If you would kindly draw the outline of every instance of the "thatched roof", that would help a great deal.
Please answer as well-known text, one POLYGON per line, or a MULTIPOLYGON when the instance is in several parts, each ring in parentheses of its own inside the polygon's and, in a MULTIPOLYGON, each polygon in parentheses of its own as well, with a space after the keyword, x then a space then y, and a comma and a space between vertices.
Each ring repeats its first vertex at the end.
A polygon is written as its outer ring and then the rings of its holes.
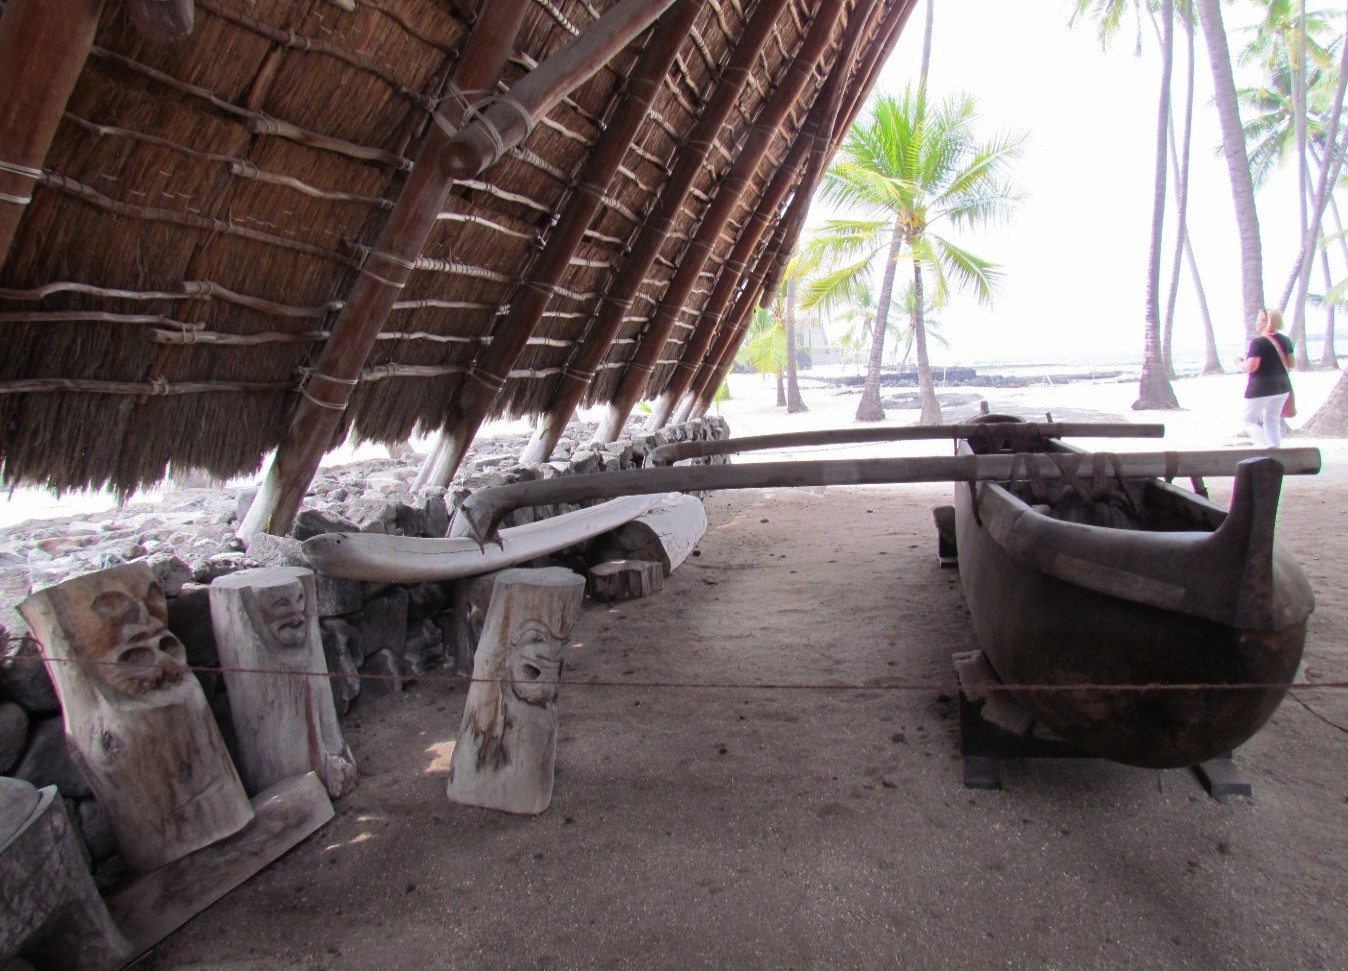
MULTIPOLYGON (((0 210, 23 207, 7 255, 0 234, 0 452, 4 480, 65 488, 110 486, 124 491, 161 480, 172 466, 201 468, 220 478, 253 471, 286 434, 326 343, 345 337, 339 321, 363 270, 376 276, 402 264, 407 279, 369 347, 351 380, 338 432, 390 443, 445 424, 487 349, 504 343, 529 292, 547 296, 487 415, 544 413, 587 348, 603 350, 585 397, 606 401, 644 345, 682 263, 707 257, 654 351, 646 396, 661 392, 682 359, 689 374, 715 369, 716 333, 726 334, 746 289, 755 297, 800 225, 781 225, 794 199, 812 190, 809 152, 791 154, 835 71, 842 94, 816 138, 834 145, 901 27, 911 1, 625 0, 627 6, 691 19, 611 181, 593 186, 596 157, 629 98, 661 23, 643 30, 551 109, 499 161, 451 186, 422 248, 408 258, 375 253, 426 141, 484 114, 494 97, 508 115, 515 84, 624 4, 601 0, 197 0, 191 35, 173 40, 137 24, 130 10, 192 9, 190 0, 126 0, 107 6, 44 155, 24 165, 0 94, 0 210), (473 43, 479 8, 523 7, 523 21, 494 91, 456 91, 451 83, 473 43), (557 225, 588 189, 603 199, 554 284, 535 279, 557 225), (611 336, 595 326, 644 231, 659 233, 657 250, 611 336), (716 92, 743 81, 709 146, 695 134, 716 92), (673 201, 671 225, 648 228, 671 201, 668 183, 684 158, 695 162, 691 187, 673 201), (779 6, 760 48, 745 51, 752 19, 779 6), (812 26, 828 23, 821 56, 807 63, 812 26), (774 118, 773 94, 790 82, 800 90, 774 118), (790 160, 789 191, 770 185, 790 160), (757 139, 767 146, 761 160, 744 158, 757 139)), ((96 6, 47 0, 5 0, 3 18, 45 2, 48 9, 96 6)))

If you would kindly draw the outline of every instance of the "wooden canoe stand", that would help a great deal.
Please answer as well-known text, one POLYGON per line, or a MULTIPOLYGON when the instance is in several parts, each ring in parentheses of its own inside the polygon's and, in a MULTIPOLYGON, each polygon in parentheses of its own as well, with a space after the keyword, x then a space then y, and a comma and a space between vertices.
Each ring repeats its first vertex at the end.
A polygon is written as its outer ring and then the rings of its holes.
MULTIPOLYGON (((972 698, 962 686, 958 693, 957 707, 964 786, 969 789, 998 790, 1003 789, 1000 764, 1007 759, 1101 759, 1061 739, 1036 736, 1032 730, 1017 732, 984 717, 986 700, 972 698)), ((1220 803, 1232 796, 1251 796, 1253 791, 1252 783, 1238 769, 1229 752, 1222 757, 1192 766, 1191 770, 1210 795, 1220 803)), ((966 655, 957 653, 953 658, 957 673, 966 655)))

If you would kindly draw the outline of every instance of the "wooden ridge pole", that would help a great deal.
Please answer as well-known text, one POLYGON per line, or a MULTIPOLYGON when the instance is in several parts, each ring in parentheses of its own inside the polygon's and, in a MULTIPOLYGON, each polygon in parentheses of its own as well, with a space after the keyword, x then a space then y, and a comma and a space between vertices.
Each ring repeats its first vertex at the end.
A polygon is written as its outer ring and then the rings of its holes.
POLYGON ((568 207, 553 230, 539 260, 510 303, 509 313, 473 366, 473 375, 459 384, 446 421, 415 482, 416 487, 448 484, 508 375, 536 329, 553 293, 602 205, 609 184, 615 176, 702 6, 698 0, 678 0, 661 18, 634 74, 628 79, 626 97, 584 164, 568 207))
POLYGON ((656 203, 601 303, 593 322, 587 330, 563 372, 555 403, 540 421, 533 438, 520 457, 525 464, 547 460, 615 339, 631 304, 656 259, 695 180, 710 153, 718 135, 746 85, 756 61, 770 39, 776 21, 791 0, 760 0, 740 37, 730 61, 678 155, 672 172, 665 182, 656 203))
POLYGON ((828 48, 834 29, 846 9, 843 3, 829 3, 814 19, 786 74, 760 110, 732 166, 723 178, 691 241, 686 246, 674 276, 628 363, 593 440, 598 443, 614 441, 621 433, 627 419, 642 394, 687 299, 712 254, 717 240, 729 223, 739 201, 766 156, 779 127, 795 104, 828 48))
MULTIPOLYGON (((693 383, 675 412, 676 420, 700 416, 705 413, 731 364, 746 331, 752 310, 763 294, 775 292, 804 223, 809 206, 797 204, 802 193, 807 200, 812 197, 824 169, 821 164, 809 177, 802 180, 793 203, 794 213, 787 214, 760 259, 765 261, 755 270, 754 283, 744 288, 735 310, 727 316, 721 330, 730 332, 716 346, 703 362, 693 383)), ((908 1, 889 8, 876 36, 881 40, 869 49, 865 60, 854 76, 856 81, 848 92, 849 105, 845 113, 835 121, 833 136, 826 158, 833 156, 861 109, 881 69, 891 53, 917 1, 908 1)))
POLYGON ((104 5, 102 0, 8 0, 0 17, 0 269, 4 265, 65 108, 87 58, 104 5))
POLYGON ((785 160, 777 169, 751 217, 744 226, 729 257, 722 263, 716 283, 699 317, 697 326, 683 349, 678 363, 661 390, 648 385, 646 390, 660 392, 646 427, 654 431, 664 426, 675 406, 687 390, 718 330, 722 317, 743 280, 751 275, 753 256, 791 187, 799 182, 802 186, 808 184, 803 172, 820 168, 832 145, 835 125, 855 57, 880 4, 871 3, 868 10, 865 4, 859 4, 847 28, 828 79, 818 92, 800 135, 792 145, 785 160))
MULTIPOLYGON (((498 524, 515 509, 542 504, 569 503, 657 493, 762 488, 844 486, 931 482, 1007 481, 1014 475, 1022 479, 1033 473, 1045 479, 1056 479, 1065 473, 1054 460, 1072 459, 1077 468, 1090 471, 1093 452, 1067 455, 1023 453, 769 462, 739 465, 711 465, 651 468, 560 477, 484 489, 470 495, 459 509, 469 535, 481 544, 495 540, 498 524)), ((1243 460, 1274 458, 1286 475, 1319 473, 1322 459, 1317 448, 1261 449, 1119 453, 1115 474, 1125 478, 1233 476, 1243 460)))
POLYGON ((440 212, 446 192, 455 180, 476 176, 525 138, 536 119, 542 117, 650 25, 673 0, 622 0, 561 51, 547 58, 515 85, 505 100, 499 99, 464 125, 472 110, 468 98, 495 91, 530 3, 526 0, 484 0, 468 46, 449 87, 450 118, 438 114, 418 154, 417 161, 334 326, 303 389, 295 413, 259 491, 237 532, 246 541, 259 532, 285 533, 291 527, 303 496, 334 436, 369 353, 399 293, 406 284, 440 212))

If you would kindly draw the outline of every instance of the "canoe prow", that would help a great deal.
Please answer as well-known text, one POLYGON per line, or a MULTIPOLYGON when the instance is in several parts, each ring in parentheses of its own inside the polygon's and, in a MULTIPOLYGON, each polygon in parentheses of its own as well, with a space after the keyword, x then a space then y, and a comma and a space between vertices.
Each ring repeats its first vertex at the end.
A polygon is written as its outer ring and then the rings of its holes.
POLYGON ((1282 466, 1273 458, 1257 458, 1241 462, 1237 468, 1231 505, 1226 519, 1214 534, 1214 545, 1230 546, 1230 563, 1243 565, 1232 612, 1232 626, 1248 630, 1280 630, 1304 620, 1313 609, 1314 603, 1300 567, 1275 541, 1275 527, 1283 475, 1282 466), (1294 576, 1303 582, 1290 582, 1294 576))

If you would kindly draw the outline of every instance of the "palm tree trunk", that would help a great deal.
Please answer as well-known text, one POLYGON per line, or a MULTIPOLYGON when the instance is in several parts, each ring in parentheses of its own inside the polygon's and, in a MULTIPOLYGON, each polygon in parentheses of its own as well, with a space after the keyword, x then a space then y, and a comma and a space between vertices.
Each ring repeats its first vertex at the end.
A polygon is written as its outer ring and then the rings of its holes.
MULTIPOLYGON (((1175 174, 1177 221, 1175 246, 1171 267, 1171 275, 1164 318, 1163 359, 1167 377, 1173 380, 1175 376, 1173 357, 1174 320, 1184 249, 1188 240, 1187 227, 1187 211, 1189 166, 1191 155, 1192 125, 1195 79, 1195 38, 1192 21, 1186 10, 1182 15, 1185 30, 1187 51, 1185 112, 1182 135, 1182 150, 1177 152, 1173 116, 1171 112, 1169 123, 1170 136, 1169 145, 1170 163, 1175 174)), ((1154 27, 1161 32, 1153 11, 1151 18, 1154 27)))
POLYGON ((1242 295, 1245 337, 1254 336, 1257 315, 1264 304, 1262 255, 1258 219, 1248 157, 1239 112, 1230 53, 1220 7, 1221 0, 1195 0, 1208 49, 1214 82, 1214 99, 1218 112, 1222 136, 1223 153, 1227 161, 1241 250, 1242 295))
POLYGON ((1173 60, 1173 0, 1165 0, 1163 11, 1162 75, 1155 159, 1155 180, 1150 251, 1147 272, 1144 353, 1139 398, 1132 406, 1134 410, 1177 409, 1178 403, 1168 377, 1161 351, 1161 328, 1159 298, 1163 224, 1167 191, 1167 152, 1170 116, 1170 88, 1173 60))
POLYGON ((785 388, 783 371, 778 371, 775 373, 777 394, 776 407, 787 407, 787 398, 785 388))
MULTIPOLYGON (((1336 308, 1330 303, 1327 307, 1327 315, 1324 336, 1324 342, 1319 367, 1323 369, 1338 369, 1338 363, 1334 347, 1336 308)), ((1332 274, 1326 248, 1321 248, 1321 262, 1327 291, 1333 284, 1332 274)))
POLYGON ((1192 278, 1204 328, 1205 354, 1204 375, 1225 373, 1221 363, 1211 315, 1192 245, 1190 234, 1186 232, 1184 242, 1186 261, 1192 278))
POLYGON ((913 262, 914 284, 914 297, 911 321, 917 365, 921 403, 920 425, 934 425, 941 424, 943 419, 939 403, 935 393, 932 371, 929 360, 923 316, 924 296, 920 261, 915 258, 913 262))
POLYGON ((876 315, 873 325, 871 344, 862 396, 855 417, 858 422, 883 421, 885 415, 880 403, 880 382, 884 343, 896 271, 896 262, 903 241, 899 228, 896 222, 887 256, 881 287, 877 300, 876 315))
POLYGON ((797 280, 793 277, 786 282, 784 305, 784 319, 787 346, 786 353, 786 405, 788 413, 798 413, 808 411, 800 395, 798 376, 798 366, 796 340, 796 294, 797 280))
MULTIPOLYGON (((1301 234, 1304 239, 1309 231, 1309 206, 1310 182, 1307 158, 1307 57, 1305 0, 1298 1, 1299 32, 1293 78, 1293 103, 1299 188, 1299 209, 1301 234)), ((1299 269, 1296 302, 1293 309, 1293 320, 1290 334, 1296 346, 1296 367, 1300 370, 1309 369, 1309 353, 1306 336, 1305 317, 1306 299, 1314 253, 1303 253, 1299 269)))

